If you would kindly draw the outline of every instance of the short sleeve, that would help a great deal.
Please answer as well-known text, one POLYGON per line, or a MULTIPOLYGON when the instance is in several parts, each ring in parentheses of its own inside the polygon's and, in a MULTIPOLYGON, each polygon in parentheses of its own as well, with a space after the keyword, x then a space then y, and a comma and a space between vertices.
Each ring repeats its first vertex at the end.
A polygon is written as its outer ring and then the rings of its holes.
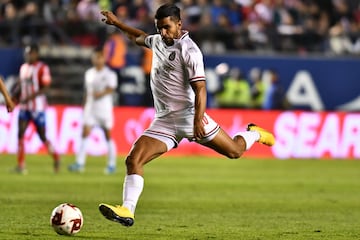
POLYGON ((189 82, 200 81, 204 81, 205 79, 205 73, 203 60, 203 56, 199 48, 195 46, 191 46, 184 51, 184 63, 186 67, 186 71, 188 75, 189 82))
POLYGON ((153 43, 154 35, 149 35, 145 37, 145 44, 148 48, 152 49, 153 43))
POLYGON ((110 70, 109 72, 108 81, 108 87, 115 89, 116 89, 118 84, 117 75, 115 74, 116 73, 110 70))
POLYGON ((46 86, 50 85, 51 81, 51 77, 50 70, 48 66, 48 65, 45 64, 41 66, 38 73, 39 74, 38 78, 40 82, 41 87, 42 86, 46 86))
POLYGON ((85 72, 84 77, 84 90, 88 93, 90 93, 92 90, 91 81, 90 83, 91 78, 90 80, 91 70, 89 69, 85 72))

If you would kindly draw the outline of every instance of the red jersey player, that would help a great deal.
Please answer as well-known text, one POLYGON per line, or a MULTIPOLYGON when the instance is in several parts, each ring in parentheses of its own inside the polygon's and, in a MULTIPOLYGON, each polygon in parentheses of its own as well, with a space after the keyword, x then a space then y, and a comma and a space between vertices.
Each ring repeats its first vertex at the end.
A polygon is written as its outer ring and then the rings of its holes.
POLYGON ((39 46, 33 44, 26 47, 24 54, 26 62, 21 65, 19 74, 20 88, 20 106, 18 126, 18 154, 17 158, 18 164, 15 170, 20 173, 26 173, 25 166, 24 134, 29 123, 32 122, 35 124, 37 132, 41 140, 45 145, 49 153, 53 157, 55 173, 59 170, 59 165, 60 161, 59 156, 50 142, 46 138, 45 110, 47 103, 45 93, 49 88, 51 81, 51 76, 49 68, 44 62, 39 61, 39 46))

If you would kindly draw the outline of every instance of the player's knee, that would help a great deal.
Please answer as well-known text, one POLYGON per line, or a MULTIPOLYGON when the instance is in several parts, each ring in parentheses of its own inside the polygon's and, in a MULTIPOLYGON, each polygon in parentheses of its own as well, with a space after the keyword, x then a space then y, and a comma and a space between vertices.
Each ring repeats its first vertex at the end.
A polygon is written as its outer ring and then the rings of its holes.
POLYGON ((18 139, 22 139, 24 137, 25 131, 27 129, 20 128, 18 131, 18 139))
POLYGON ((242 151, 238 150, 235 150, 231 151, 227 153, 227 157, 231 159, 237 159, 241 157, 243 153, 242 151))
POLYGON ((126 166, 128 170, 133 170, 137 169, 140 165, 140 164, 137 160, 136 162, 136 158, 135 158, 131 155, 127 156, 127 157, 125 161, 126 166))
POLYGON ((47 139, 45 135, 46 134, 40 133, 39 136, 40 140, 44 143, 48 140, 47 139))

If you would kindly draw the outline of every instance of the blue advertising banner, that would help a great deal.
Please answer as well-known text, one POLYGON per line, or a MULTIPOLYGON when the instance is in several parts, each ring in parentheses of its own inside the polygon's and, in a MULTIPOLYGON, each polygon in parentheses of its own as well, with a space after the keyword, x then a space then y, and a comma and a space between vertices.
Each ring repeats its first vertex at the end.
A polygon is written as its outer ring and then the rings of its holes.
MULTIPOLYGON (((263 73, 271 69, 276 70, 280 78, 282 84, 286 90, 286 96, 294 109, 299 109, 319 111, 326 110, 360 111, 360 58, 340 57, 315 57, 283 56, 266 56, 232 55, 205 55, 204 58, 208 84, 211 89, 219 88, 220 82, 216 68, 220 64, 226 64, 229 68, 238 67, 247 77, 252 69, 256 68, 260 69, 263 73)), ((124 73, 130 82, 120 89, 121 93, 138 99, 144 93, 146 86, 145 80, 140 65, 140 54, 129 54, 127 58, 127 68, 124 69, 124 73)), ((23 58, 21 49, 0 49, 0 75, 7 77, 10 75, 16 75, 23 58)), ((134 105, 141 101, 135 100, 134 105)))
POLYGON ((0 49, 0 75, 6 78, 7 77, 11 75, 16 75, 19 70, 21 63, 22 65, 23 57, 23 51, 19 49, 0 49))
POLYGON ((222 63, 226 63, 231 67, 239 67, 243 72, 248 73, 253 68, 257 67, 264 71, 268 69, 275 69, 278 73, 281 81, 287 91, 287 96, 292 105, 296 108, 315 110, 335 110, 360 111, 360 58, 348 58, 308 57, 296 57, 268 56, 258 57, 234 55, 227 55, 225 56, 205 56, 204 59, 206 67, 214 68, 222 63))

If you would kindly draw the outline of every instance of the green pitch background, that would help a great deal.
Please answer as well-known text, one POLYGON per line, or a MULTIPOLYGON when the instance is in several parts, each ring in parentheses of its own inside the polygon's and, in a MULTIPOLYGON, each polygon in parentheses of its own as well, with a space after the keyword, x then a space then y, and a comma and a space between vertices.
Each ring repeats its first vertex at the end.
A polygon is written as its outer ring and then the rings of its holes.
POLYGON ((169 157, 165 155, 146 166, 145 173, 145 188, 137 209, 135 226, 127 228, 103 218, 98 211, 98 204, 102 202, 113 204, 121 203, 122 183, 124 175, 123 158, 119 158, 119 168, 117 174, 108 176, 102 173, 106 162, 105 157, 88 157, 86 173, 78 174, 69 173, 66 168, 73 160, 73 156, 63 156, 62 172, 53 175, 51 159, 46 155, 31 155, 27 157, 28 175, 18 175, 10 171, 15 165, 15 155, 0 155, 0 240, 45 239, 154 239, 189 240, 202 239, 257 240, 302 239, 306 240, 319 239, 333 240, 338 239, 348 240, 360 238, 360 161, 328 160, 317 161, 313 160, 258 160, 250 159, 230 160, 223 158, 195 157, 169 157), (84 225, 81 231, 73 237, 58 236, 50 227, 49 220, 52 209, 62 202, 69 202, 76 205, 82 210, 84 217, 84 225))

